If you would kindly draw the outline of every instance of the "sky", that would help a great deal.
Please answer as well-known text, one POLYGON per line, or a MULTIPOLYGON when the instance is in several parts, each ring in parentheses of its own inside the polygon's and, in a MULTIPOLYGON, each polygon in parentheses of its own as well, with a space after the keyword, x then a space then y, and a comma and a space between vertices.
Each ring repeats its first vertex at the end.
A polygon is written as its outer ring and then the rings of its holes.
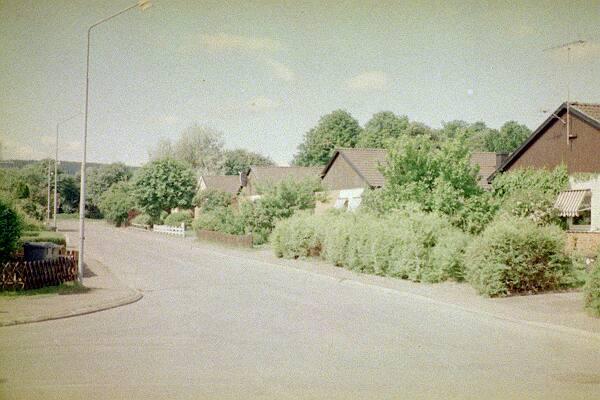
MULTIPOLYGON (((282 165, 289 163, 304 135, 323 115, 340 108, 349 111, 362 125, 378 111, 392 111, 437 128, 450 120, 483 121, 496 129, 508 120, 517 120, 533 129, 548 116, 541 110, 553 110, 566 100, 569 85, 572 100, 600 103, 600 0, 576 1, 350 1, 220 1, 153 0, 153 7, 143 12, 136 8, 94 28, 91 39, 90 90, 87 161, 104 162, 120 161, 138 166, 148 161, 148 150, 162 138, 175 140, 184 129, 195 122, 223 132, 227 148, 242 148, 263 153, 282 165), (588 43, 573 49, 571 63, 567 63, 567 51, 543 49, 580 39, 588 43)), ((0 137, 4 158, 37 159, 53 156, 57 122, 84 111, 86 39, 88 26, 132 4, 136 0, 0 0, 0 137)), ((77 117, 60 125, 60 159, 81 160, 83 113, 77 117)))

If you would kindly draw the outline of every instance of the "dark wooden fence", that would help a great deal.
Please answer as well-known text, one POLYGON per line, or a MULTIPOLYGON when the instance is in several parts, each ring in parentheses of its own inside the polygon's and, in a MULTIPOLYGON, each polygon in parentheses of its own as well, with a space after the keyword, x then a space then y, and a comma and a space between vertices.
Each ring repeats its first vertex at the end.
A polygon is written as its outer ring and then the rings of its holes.
POLYGON ((0 265, 0 278, 1 290, 22 290, 35 289, 50 286, 55 286, 65 282, 77 280, 77 273, 78 251, 63 250, 61 255, 56 258, 48 260, 32 261, 25 261, 18 259, 0 265))
POLYGON ((223 244, 240 247, 247 247, 251 248, 253 244, 252 234, 244 235, 234 235, 215 231, 201 230, 196 230, 196 232, 198 239, 203 240, 222 243, 223 244))

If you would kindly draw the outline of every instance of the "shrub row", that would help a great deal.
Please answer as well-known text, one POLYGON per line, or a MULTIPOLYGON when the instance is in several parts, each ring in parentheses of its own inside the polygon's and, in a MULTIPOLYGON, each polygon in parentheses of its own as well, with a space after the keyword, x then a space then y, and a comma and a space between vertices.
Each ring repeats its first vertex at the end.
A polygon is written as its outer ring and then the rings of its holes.
POLYGON ((461 280, 464 275, 464 251, 469 237, 440 216, 432 213, 405 213, 397 212, 385 217, 378 218, 366 213, 334 213, 323 216, 300 214, 278 223, 271 237, 273 248, 278 256, 290 258, 320 254, 322 258, 338 266, 342 266, 352 270, 425 282, 440 282, 448 279, 461 280))
POLYGON ((582 285, 574 262, 565 251, 564 233, 556 226, 541 226, 534 224, 528 218, 502 217, 492 222, 481 235, 474 239, 452 226, 448 219, 437 214, 406 210, 386 217, 377 217, 364 213, 332 213, 322 216, 299 214, 278 223, 271 237, 272 245, 277 256, 291 258, 318 255, 336 265, 363 272, 397 277, 414 281, 438 282, 450 279, 459 280, 466 279, 482 294, 489 296, 502 296, 562 289, 582 285))
POLYGON ((187 228, 192 225, 193 217, 189 211, 182 211, 180 212, 174 212, 168 215, 164 220, 165 225, 180 227, 183 222, 187 228))
POLYGON ((589 310, 592 315, 600 317, 600 254, 593 267, 589 274, 584 291, 585 306, 589 310))

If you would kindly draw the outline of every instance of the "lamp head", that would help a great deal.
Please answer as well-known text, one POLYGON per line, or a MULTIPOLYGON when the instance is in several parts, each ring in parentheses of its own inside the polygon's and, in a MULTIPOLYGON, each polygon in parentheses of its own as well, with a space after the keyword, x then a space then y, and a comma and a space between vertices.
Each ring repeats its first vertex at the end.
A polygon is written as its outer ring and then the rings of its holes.
POLYGON ((138 0, 138 7, 142 10, 140 11, 144 11, 153 6, 150 0, 138 0))

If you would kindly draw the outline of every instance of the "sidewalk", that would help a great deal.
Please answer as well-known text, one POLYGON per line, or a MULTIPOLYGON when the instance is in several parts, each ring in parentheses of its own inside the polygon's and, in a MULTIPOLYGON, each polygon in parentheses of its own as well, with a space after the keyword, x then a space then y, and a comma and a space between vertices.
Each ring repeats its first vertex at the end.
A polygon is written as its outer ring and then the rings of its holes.
POLYGON ((277 258, 269 248, 253 249, 236 249, 206 242, 197 242, 199 246, 244 259, 250 257, 270 264, 274 264, 308 273, 329 277, 338 281, 342 285, 366 285, 392 294, 412 297, 417 301, 425 301, 448 307, 456 308, 476 314, 532 326, 543 329, 549 329, 594 339, 600 340, 600 318, 593 318, 585 312, 583 304, 583 294, 581 290, 564 292, 502 298, 488 298, 481 296, 469 285, 465 283, 448 282, 435 284, 416 283, 405 280, 358 273, 331 265, 317 258, 293 260, 277 258))
POLYGON ((88 259, 86 271, 84 275, 84 285, 91 290, 84 293, 59 295, 58 293, 27 296, 5 297, 0 295, 0 327, 64 318, 91 313, 117 307, 135 302, 142 298, 142 294, 124 285, 103 265, 97 261, 88 259))

